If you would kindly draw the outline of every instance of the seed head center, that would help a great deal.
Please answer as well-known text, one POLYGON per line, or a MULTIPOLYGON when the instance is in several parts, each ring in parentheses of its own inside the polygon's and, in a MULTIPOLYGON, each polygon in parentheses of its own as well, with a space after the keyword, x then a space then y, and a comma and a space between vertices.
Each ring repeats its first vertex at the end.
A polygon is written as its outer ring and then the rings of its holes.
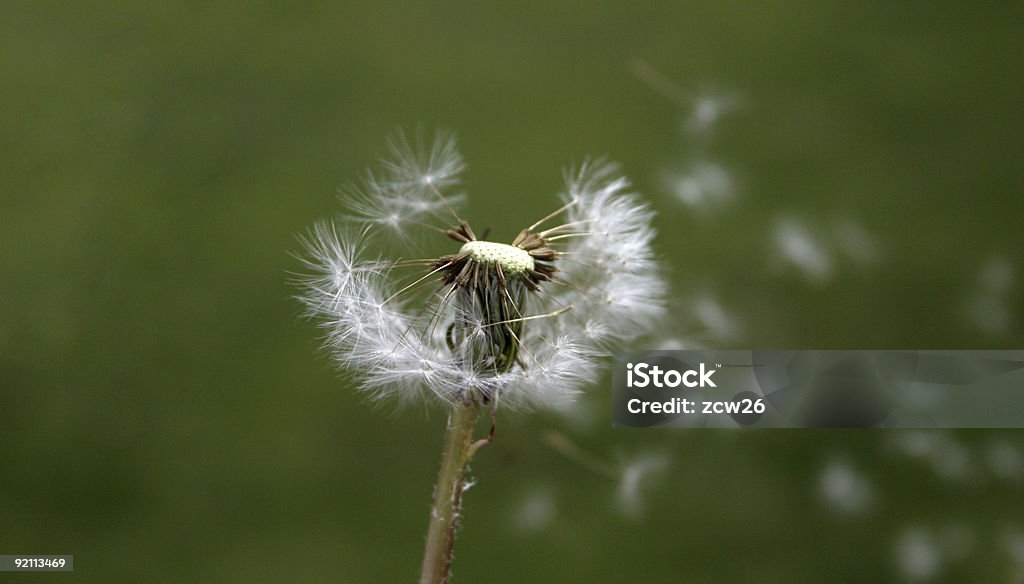
POLYGON ((467 253, 471 259, 478 262, 499 265, 506 274, 515 275, 534 269, 534 259, 526 250, 510 245, 484 241, 469 241, 462 246, 460 253, 467 253))

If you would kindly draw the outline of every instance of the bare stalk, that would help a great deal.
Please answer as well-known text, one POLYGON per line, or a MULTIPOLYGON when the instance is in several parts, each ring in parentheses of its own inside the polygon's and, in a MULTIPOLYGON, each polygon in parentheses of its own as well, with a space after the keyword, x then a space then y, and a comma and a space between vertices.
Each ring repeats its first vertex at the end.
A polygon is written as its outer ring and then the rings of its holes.
POLYGON ((455 534, 459 516, 466 469, 473 454, 480 444, 474 443, 473 435, 479 413, 479 406, 474 400, 454 407, 449 415, 445 435, 441 465, 434 491, 434 498, 419 584, 446 584, 449 578, 455 534))

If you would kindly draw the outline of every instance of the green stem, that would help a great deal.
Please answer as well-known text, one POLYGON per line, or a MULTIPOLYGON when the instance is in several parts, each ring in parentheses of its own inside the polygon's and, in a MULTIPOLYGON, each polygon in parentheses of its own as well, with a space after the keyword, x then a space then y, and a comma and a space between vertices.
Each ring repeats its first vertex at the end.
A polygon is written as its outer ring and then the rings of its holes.
POLYGON ((444 584, 448 582, 457 521, 459 515, 466 468, 473 454, 480 444, 474 443, 473 435, 479 413, 479 405, 474 401, 455 406, 449 415, 445 435, 441 465, 434 491, 434 499, 419 584, 444 584))

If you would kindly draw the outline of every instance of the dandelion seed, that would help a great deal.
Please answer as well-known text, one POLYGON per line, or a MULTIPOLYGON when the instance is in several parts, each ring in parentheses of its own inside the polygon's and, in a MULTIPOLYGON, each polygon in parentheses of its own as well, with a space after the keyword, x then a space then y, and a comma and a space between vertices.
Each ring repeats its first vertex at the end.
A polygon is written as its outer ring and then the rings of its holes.
POLYGON ((971 454, 967 448, 948 435, 937 430, 905 432, 895 435, 894 443, 897 449, 906 456, 920 460, 928 464, 938 478, 949 481, 963 480, 972 476, 975 470, 971 454))
POLYGON ((976 547, 977 538, 973 530, 969 527, 962 524, 954 523, 944 526, 939 533, 943 554, 953 560, 962 560, 970 556, 976 547))
POLYGON ((783 217, 776 222, 773 236, 776 248, 782 257, 802 271, 808 279, 818 282, 823 282, 831 277, 833 270, 833 259, 823 244, 806 226, 803 222, 791 217, 783 217))
POLYGON ((1010 481, 1019 481, 1024 475, 1024 457, 1018 449, 1004 440, 989 443, 986 453, 986 461, 991 473, 1000 479, 1010 481))
POLYGON ((643 511, 643 501, 642 496, 644 488, 648 486, 651 480, 669 467, 670 461, 668 455, 649 453, 639 456, 625 464, 622 469, 617 494, 617 498, 620 510, 630 517, 639 518, 643 511))
POLYGON ((725 310, 721 304, 714 296, 704 293, 693 300, 691 307, 694 316, 706 330, 708 335, 712 338, 719 341, 726 341, 736 338, 741 328, 739 322, 725 310))
POLYGON ((732 201, 736 193, 735 181, 727 170, 719 164, 707 161, 694 163, 682 171, 669 174, 666 180, 670 189, 675 195, 678 200, 689 207, 702 212, 710 212, 720 208, 732 201))
POLYGON ((698 348, 702 348, 702 345, 696 341, 690 339, 679 337, 667 337, 655 342, 654 349, 660 351, 674 351, 698 348))
POLYGON ((1018 569, 1024 571, 1024 531, 1018 528, 1011 528, 1004 534, 1003 539, 1004 547, 1015 565, 1018 569))
POLYGON ((532 490, 522 502, 515 513, 514 520, 515 528, 524 533, 535 533, 541 531, 548 526, 555 517, 557 510, 555 498, 550 489, 538 487, 532 490))
POLYGON ((978 276, 978 284, 984 289, 995 294, 1005 294, 1009 292, 1012 286, 1014 278, 1014 268, 1010 261, 999 255, 988 258, 980 268, 978 276))
POLYGON ((642 332, 661 315, 664 286, 652 254, 652 211, 628 190, 628 183, 609 163, 589 162, 567 175, 563 200, 540 215, 541 219, 507 242, 484 240, 459 214, 462 200, 445 192, 456 184, 465 165, 450 134, 439 133, 428 143, 421 134, 413 143, 400 135, 390 140, 391 155, 357 187, 348 189, 342 199, 349 213, 334 223, 319 223, 304 240, 308 253, 305 263, 317 272, 304 280, 302 301, 325 330, 326 344, 340 365, 361 373, 361 388, 378 397, 418 398, 429 395, 451 404, 472 400, 499 401, 503 407, 554 406, 570 401, 581 386, 594 381, 598 362, 613 346, 642 332), (386 261, 367 252, 380 239, 407 239, 415 231, 442 234, 454 243, 449 254, 440 257, 386 261))
POLYGON ((630 68, 634 76, 654 91, 688 113, 684 128, 692 134, 706 136, 723 116, 738 108, 744 101, 738 94, 716 90, 706 90, 695 93, 687 89, 648 62, 642 59, 636 59, 630 63, 630 68))
POLYGON ((693 99, 693 105, 685 124, 686 129, 693 134, 704 135, 710 133, 720 120, 726 115, 740 108, 744 100, 738 94, 716 90, 698 93, 693 99))
POLYGON ((819 482, 820 493, 831 510, 846 514, 856 514, 867 510, 873 502, 874 495, 872 486, 865 477, 845 461, 835 460, 828 464, 822 473, 819 482))
POLYGON ((896 545, 897 560, 901 573, 910 581, 925 581, 932 580, 939 572, 942 565, 942 557, 938 546, 933 535, 928 531, 922 528, 914 527, 906 530, 902 533, 896 545))
POLYGON ((992 256, 979 267, 974 289, 967 301, 966 314, 971 323, 980 330, 992 336, 1006 335, 1011 331, 1014 314, 1011 308, 1011 301, 1014 277, 1014 267, 1004 256, 992 256))
POLYGON ((840 251, 848 257, 861 265, 867 265, 876 261, 879 253, 878 246, 874 238, 861 223, 852 218, 847 217, 834 222, 833 230, 836 242, 840 251))

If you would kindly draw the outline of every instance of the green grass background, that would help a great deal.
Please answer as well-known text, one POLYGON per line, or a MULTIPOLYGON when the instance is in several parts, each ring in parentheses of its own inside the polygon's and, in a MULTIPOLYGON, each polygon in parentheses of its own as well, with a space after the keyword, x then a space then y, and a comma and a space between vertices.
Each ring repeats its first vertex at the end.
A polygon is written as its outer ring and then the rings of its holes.
MULTIPOLYGON (((75 554, 74 574, 5 575, 1 580, 23 582, 404 582, 417 574, 444 418, 438 410, 373 408, 317 353, 317 330, 301 320, 287 273, 298 269, 295 236, 316 220, 340 212, 335 191, 384 153, 384 136, 395 127, 442 126, 459 132, 472 220, 507 235, 551 209, 564 166, 594 154, 614 157, 658 211, 658 247, 667 264, 677 308, 708 288, 743 323, 730 348, 1019 348, 1021 343, 1024 116, 1024 9, 1019 2, 530 2, 517 4, 372 2, 8 2, 0 9, 0 553, 75 554), (770 244, 774 218, 789 212, 825 226, 832 217, 856 216, 879 241, 880 259, 868 268, 841 264, 834 278, 818 285, 774 264, 770 244), (720 86, 742 95, 744 103, 703 144, 681 130, 687 113, 635 78, 628 65, 644 58, 688 90, 720 86), (737 202, 719 214, 699 216, 674 200, 660 178, 700 154, 728 164, 742 187, 737 202), (982 262, 1000 255, 1018 269, 1007 331, 992 336, 971 326, 961 313, 982 262)), ((575 424, 560 416, 500 414, 498 442, 480 453, 456 551, 454 582, 859 582, 899 580, 893 544, 906 525, 965 526, 975 538, 968 554, 944 559, 941 581, 1007 581, 1014 569, 999 534, 1024 526, 1020 484, 987 479, 982 452, 996 438, 1024 447, 1020 432, 955 432, 978 471, 953 482, 888 449, 889 434, 877 431, 622 431, 609 428, 607 384, 602 382, 583 402, 592 422, 575 424), (671 457, 671 467, 645 487, 644 514, 631 518, 616 507, 616 485, 552 451, 542 437, 553 430, 608 461, 656 451, 671 457), (875 487, 875 505, 850 518, 830 512, 817 493, 819 471, 835 455, 853 461, 875 487), (517 513, 531 492, 545 492, 555 505, 542 530, 517 529, 517 513)), ((680 337, 701 337, 683 317, 667 326, 680 337)))

